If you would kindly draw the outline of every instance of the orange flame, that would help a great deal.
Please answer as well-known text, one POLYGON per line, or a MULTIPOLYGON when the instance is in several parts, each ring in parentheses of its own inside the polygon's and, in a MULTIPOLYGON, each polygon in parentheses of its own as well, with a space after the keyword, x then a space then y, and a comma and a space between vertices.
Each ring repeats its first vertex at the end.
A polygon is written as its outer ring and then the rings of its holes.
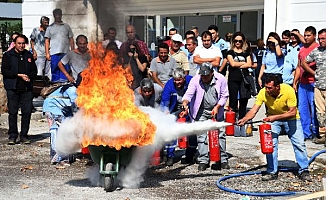
POLYGON ((78 97, 76 101, 77 105, 82 109, 85 120, 96 120, 96 122, 103 122, 109 126, 113 124, 119 126, 119 134, 117 135, 116 130, 111 130, 108 128, 100 133, 88 133, 92 130, 97 130, 92 127, 86 127, 82 139, 82 146, 85 147, 89 145, 102 145, 116 148, 118 151, 121 147, 142 146, 153 143, 156 127, 150 120, 149 116, 138 109, 134 104, 134 92, 127 86, 132 80, 132 76, 129 69, 124 69, 121 65, 117 64, 117 56, 112 52, 105 53, 101 44, 96 45, 91 42, 90 49, 91 59, 88 68, 82 72, 82 81, 77 90, 78 97))

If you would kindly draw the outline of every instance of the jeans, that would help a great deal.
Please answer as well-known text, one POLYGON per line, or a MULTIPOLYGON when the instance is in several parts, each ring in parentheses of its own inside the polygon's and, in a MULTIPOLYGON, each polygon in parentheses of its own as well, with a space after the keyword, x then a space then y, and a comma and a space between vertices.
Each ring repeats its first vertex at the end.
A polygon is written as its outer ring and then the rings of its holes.
POLYGON ((298 105, 298 109, 300 114, 300 118, 302 126, 304 137, 305 138, 309 138, 316 137, 318 134, 318 128, 319 126, 317 118, 315 105, 314 100, 314 83, 308 84, 299 83, 298 94, 298 98, 299 100, 298 105))
POLYGON ((267 164, 267 173, 277 173, 278 169, 278 137, 280 133, 281 129, 281 126, 283 126, 285 131, 286 131, 288 136, 291 141, 294 151, 296 160, 299 166, 299 174, 300 174, 305 171, 308 171, 308 165, 309 165, 303 133, 301 124, 300 119, 296 119, 292 120, 286 120, 274 121, 271 125, 272 129, 273 143, 273 153, 271 154, 266 154, 267 164))
MULTIPOLYGON (((198 148, 199 155, 197 159, 199 163, 209 164, 209 158, 208 153, 209 149, 208 144, 208 136, 207 132, 204 133, 197 136, 198 148)), ((220 149, 221 163, 227 163, 228 161, 228 157, 226 151, 226 138, 225 127, 218 129, 219 131, 219 141, 220 149)), ((199 121, 205 121, 212 118, 207 118, 207 116, 203 115, 199 118, 199 121)), ((217 120, 218 121, 224 121, 224 120, 223 116, 221 119, 217 120)))
POLYGON ((10 139, 12 138, 16 139, 18 136, 18 131, 17 118, 19 106, 21 109, 22 116, 21 121, 21 131, 20 136, 27 136, 29 129, 33 103, 33 95, 32 91, 23 91, 19 92, 15 90, 7 90, 8 108, 9 117, 8 115, 9 127, 8 134, 10 139))

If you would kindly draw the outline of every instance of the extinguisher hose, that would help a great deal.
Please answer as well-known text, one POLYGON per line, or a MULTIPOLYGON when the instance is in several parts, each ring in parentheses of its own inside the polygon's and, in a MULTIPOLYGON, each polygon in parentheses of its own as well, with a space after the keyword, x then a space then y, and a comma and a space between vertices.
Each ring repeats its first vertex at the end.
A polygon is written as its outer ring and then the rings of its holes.
MULTIPOLYGON (((279 192, 262 193, 256 192, 249 192, 232 189, 225 187, 220 183, 228 179, 237 177, 249 175, 253 175, 265 173, 265 171, 256 171, 254 172, 244 172, 236 174, 232 174, 221 178, 216 181, 216 184, 219 189, 229 192, 243 195, 254 196, 260 196, 264 197, 269 196, 282 196, 299 194, 303 194, 303 192, 295 192, 291 191, 279 192)), ((326 153, 326 149, 324 149, 314 154, 309 160, 309 166, 316 158, 316 157, 320 155, 321 154, 326 153)), ((299 169, 297 168, 279 168, 279 171, 296 171, 299 169)))

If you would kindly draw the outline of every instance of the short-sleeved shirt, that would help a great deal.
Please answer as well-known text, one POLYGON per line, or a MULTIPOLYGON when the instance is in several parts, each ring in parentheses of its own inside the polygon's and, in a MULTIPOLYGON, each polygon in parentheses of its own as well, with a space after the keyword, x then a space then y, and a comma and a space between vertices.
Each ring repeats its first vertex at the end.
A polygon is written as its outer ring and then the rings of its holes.
POLYGON ((284 62, 284 56, 286 53, 286 49, 281 48, 283 55, 282 57, 278 57, 276 54, 276 52, 273 52, 268 49, 265 51, 263 56, 262 63, 263 64, 265 65, 265 69, 264 73, 282 74, 284 62))
POLYGON ((54 55, 60 53, 68 53, 70 49, 70 38, 74 37, 73 36, 72 30, 68 24, 61 22, 63 23, 58 24, 54 23, 50 25, 47 29, 44 37, 50 39, 50 55, 54 55))
MULTIPOLYGON (((300 67, 300 83, 306 84, 310 84, 315 82, 315 80, 314 75, 305 71, 302 67, 301 65, 300 67)), ((314 49, 320 46, 318 45, 320 44, 316 43, 315 44, 308 47, 303 46, 300 50, 298 56, 298 58, 300 61, 304 61, 309 53, 314 49)), ((312 63, 309 63, 310 68, 314 70, 315 72, 316 68, 316 63, 314 62, 310 62, 312 63)))
POLYGON ((189 65, 189 63, 186 53, 185 53, 179 49, 177 52, 171 55, 170 56, 174 58, 176 60, 177 64, 177 68, 181 68, 185 70, 185 71, 189 71, 190 70, 189 65))
POLYGON ((220 38, 219 39, 217 42, 213 42, 213 45, 219 48, 221 51, 226 50, 227 50, 229 46, 228 45, 226 41, 224 39, 220 38))
POLYGON ((35 27, 37 28, 34 28, 30 36, 31 40, 35 41, 34 48, 36 52, 38 57, 44 57, 46 56, 45 49, 45 32, 44 30, 40 30, 40 27, 35 27))
MULTIPOLYGON (((211 58, 220 57, 222 60, 223 56, 220 49, 217 47, 213 45, 212 44, 210 48, 206 48, 203 46, 198 46, 196 47, 194 52, 194 56, 199 55, 201 59, 202 58, 211 58)), ((200 68, 200 65, 198 65, 198 68, 200 68)))
MULTIPOLYGON (((227 53, 227 56, 230 55, 232 56, 234 61, 237 62, 245 62, 247 61, 247 57, 250 56, 250 52, 249 51, 238 53, 233 50, 229 50, 227 53)), ((228 80, 233 81, 242 81, 243 78, 239 67, 229 67, 229 73, 228 80)), ((242 69, 243 74, 245 75, 249 75, 249 73, 248 69, 242 69)))
POLYGON ((80 54, 77 50, 71 50, 73 51, 69 51, 61 60, 61 61, 63 64, 64 65, 69 64, 69 65, 71 69, 73 78, 76 80, 77 80, 77 78, 78 74, 86 68, 87 68, 89 60, 91 58, 89 53, 80 54))
POLYGON ((175 59, 171 57, 164 63, 158 58, 160 57, 155 57, 151 62, 150 67, 150 71, 155 72, 156 72, 159 80, 164 84, 172 77, 172 73, 175 68, 176 70, 177 64, 175 59))
MULTIPOLYGON (((258 95, 257 96, 255 104, 261 106, 264 102, 267 107, 267 116, 282 114, 288 112, 290 107, 296 107, 297 105, 297 100, 296 95, 294 90, 290 85, 283 83, 281 84, 280 85, 280 94, 275 98, 271 96, 266 92, 266 88, 261 89, 258 95)), ((297 109, 296 116, 292 118, 289 118, 289 120, 295 119, 299 119, 300 117, 297 109)))
POLYGON ((311 62, 315 61, 316 62, 315 81, 316 79, 315 86, 315 87, 319 89, 326 90, 326 49, 321 47, 318 47, 311 51, 311 52, 306 58, 307 62, 311 62))
POLYGON ((134 90, 135 100, 134 102, 136 106, 147 106, 155 108, 159 108, 160 106, 161 95, 163 90, 163 88, 159 85, 155 83, 154 84, 154 94, 149 98, 144 98, 141 93, 141 88, 139 87, 134 90))

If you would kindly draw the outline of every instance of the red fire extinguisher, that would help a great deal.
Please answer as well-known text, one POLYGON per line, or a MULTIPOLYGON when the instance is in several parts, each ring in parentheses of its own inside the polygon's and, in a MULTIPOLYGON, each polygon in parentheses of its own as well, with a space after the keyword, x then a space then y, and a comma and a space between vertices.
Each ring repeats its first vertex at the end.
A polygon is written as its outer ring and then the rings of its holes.
MULTIPOLYGON (((237 114, 233 111, 230 110, 226 111, 225 116, 225 122, 226 122, 234 124, 236 120, 235 114, 237 114)), ((231 126, 226 126, 226 135, 229 136, 234 136, 235 128, 234 130, 234 125, 229 125, 231 126)))
POLYGON ((160 164, 160 158, 161 160, 160 155, 160 150, 156 150, 153 154, 151 158, 150 163, 151 165, 156 166, 160 164))
MULTIPOLYGON (((212 130, 208 131, 209 146, 210 158, 211 161, 220 161, 220 154, 219 137, 219 132, 216 128, 216 130, 212 130)), ((213 121, 217 121, 214 119, 213 117, 213 121)))
POLYGON ((269 154, 273 153, 273 140, 272 136, 271 125, 267 123, 262 123, 264 124, 259 125, 260 138, 261 150, 263 154, 269 154))
POLYGON ((90 154, 89 151, 88 147, 82 147, 81 151, 83 155, 84 154, 85 155, 86 154, 90 154))
MULTIPOLYGON (((184 149, 188 147, 188 143, 187 136, 181 136, 183 137, 179 137, 178 140, 178 144, 179 148, 184 149)), ((184 123, 186 122, 186 118, 184 117, 179 117, 177 121, 179 123, 184 123)))

